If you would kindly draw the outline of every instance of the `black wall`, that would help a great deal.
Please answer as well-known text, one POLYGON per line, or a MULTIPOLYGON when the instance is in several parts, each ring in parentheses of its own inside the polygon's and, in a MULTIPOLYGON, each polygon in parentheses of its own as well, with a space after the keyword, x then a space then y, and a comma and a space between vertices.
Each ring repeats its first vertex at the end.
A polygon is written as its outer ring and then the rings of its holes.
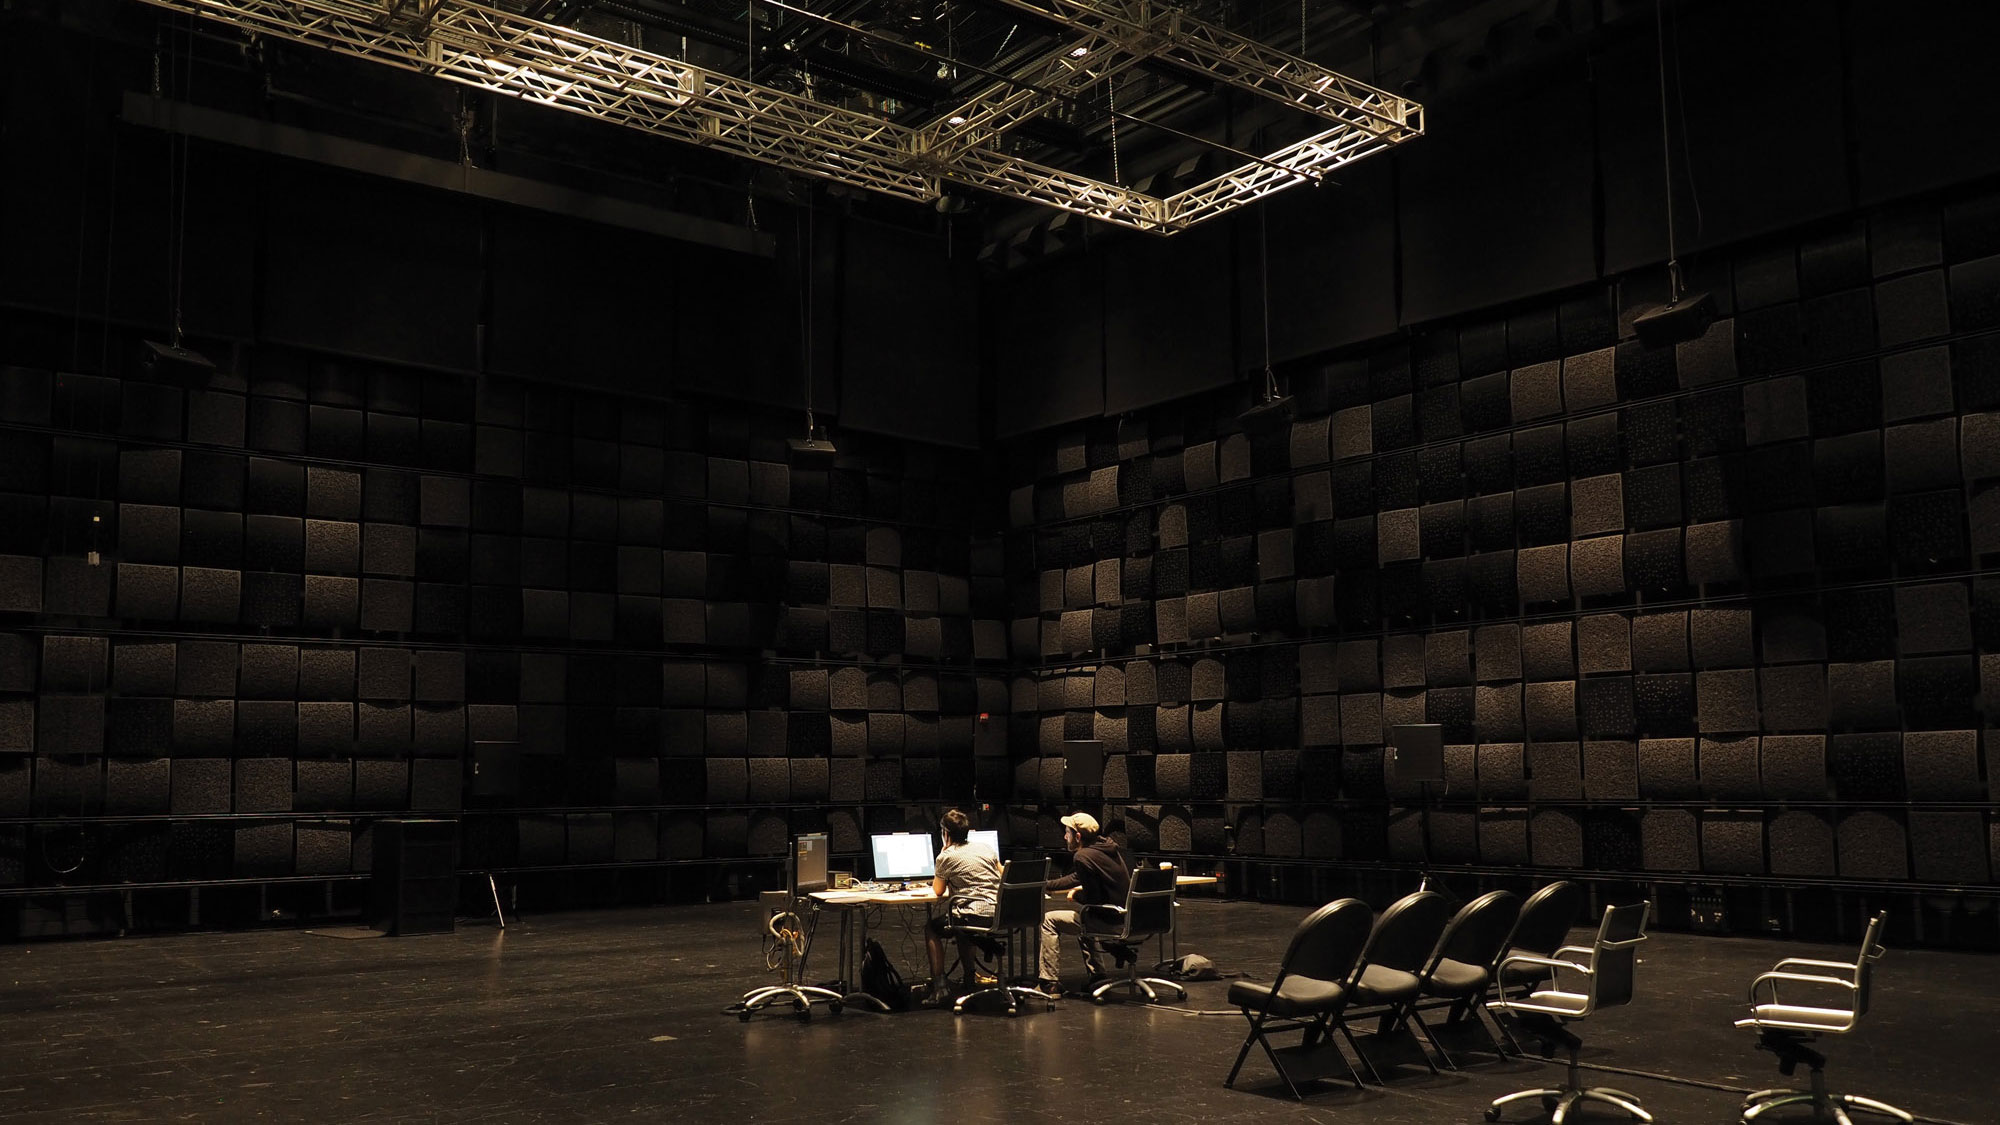
POLYGON ((368 871, 374 820, 398 812, 463 814, 462 862, 472 869, 637 864, 782 854, 792 831, 830 830, 837 853, 863 852, 863 831, 935 825, 933 802, 970 800, 977 711, 1004 704, 1004 613, 997 540, 975 551, 979 480, 971 303, 953 294, 941 243, 860 218, 761 201, 776 258, 733 253, 201 142, 187 146, 187 331, 220 371, 194 378, 141 364, 139 340, 162 337, 168 320, 167 190, 178 153, 163 136, 113 120, 120 89, 144 80, 129 50, 12 16, 5 163, 51 174, 8 178, 0 247, 0 889, 323 876, 368 871), (792 465, 784 439, 803 433, 802 269, 813 269, 816 408, 841 441, 837 459, 792 465), (470 798, 469 749, 480 741, 519 742, 525 757, 518 793, 470 798), (916 343, 879 331, 911 300, 931 314, 916 343), (50 113, 31 90, 40 77, 73 96, 50 113), (964 372, 958 391, 928 395, 930 379, 964 372))

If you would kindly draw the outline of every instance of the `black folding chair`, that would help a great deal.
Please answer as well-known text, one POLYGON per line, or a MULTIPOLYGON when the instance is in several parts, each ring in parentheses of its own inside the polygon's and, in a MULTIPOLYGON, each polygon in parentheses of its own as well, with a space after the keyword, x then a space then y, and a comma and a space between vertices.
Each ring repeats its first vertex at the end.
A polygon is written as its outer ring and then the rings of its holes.
MULTIPOLYGON (((1448 1007, 1447 1026, 1461 1023, 1467 1015, 1485 1033, 1496 1055, 1506 1055, 1480 1016, 1480 1004, 1492 980, 1492 968, 1521 910, 1518 897, 1502 889, 1484 895, 1465 905, 1450 921, 1431 956, 1419 973, 1420 993, 1427 1003, 1419 1002, 1417 1009, 1448 1007)), ((1418 1022, 1447 1066, 1458 1068, 1439 1036, 1417 1016, 1418 1022)))
MULTIPOLYGON (((1354 1009, 1380 1009, 1376 1036, 1385 1039, 1414 1017, 1421 1027, 1423 1022, 1414 1009, 1421 995, 1422 979, 1419 974, 1439 940, 1448 919, 1449 907, 1440 894, 1419 890, 1393 903, 1374 923, 1365 950, 1354 968, 1346 1002, 1354 1009)), ((1364 1053, 1361 1060, 1378 1083, 1382 1080, 1372 1061, 1364 1053)), ((1425 1051, 1420 1054, 1425 1066, 1435 1075, 1436 1068, 1425 1051)), ((1340 1022, 1345 1014, 1337 1011, 1332 1018, 1340 1022)))
POLYGON ((1368 938, 1373 912, 1360 900, 1349 898, 1329 903, 1310 914, 1296 929, 1277 974, 1269 986, 1241 980, 1231 983, 1227 1000, 1241 1010, 1250 1026, 1224 1086, 1231 1088, 1253 1044, 1262 1048, 1292 1096, 1303 1101, 1298 1081, 1313 1081, 1333 1076, 1328 1064, 1337 1058, 1358 1089, 1361 1078, 1330 1037, 1330 1028, 1338 1027, 1358 1056, 1359 1049, 1337 1015, 1346 1005, 1349 978, 1368 938), (1300 1044, 1275 1050, 1267 1036, 1296 1030, 1303 1032, 1300 1044))

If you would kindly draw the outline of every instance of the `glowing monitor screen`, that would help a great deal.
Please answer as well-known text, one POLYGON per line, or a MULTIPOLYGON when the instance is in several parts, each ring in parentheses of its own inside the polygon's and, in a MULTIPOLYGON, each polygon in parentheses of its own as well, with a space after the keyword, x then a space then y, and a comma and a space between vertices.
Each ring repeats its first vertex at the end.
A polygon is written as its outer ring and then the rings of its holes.
POLYGON ((999 836, 997 830, 972 830, 969 834, 969 843, 984 844, 997 856, 1000 851, 999 836))
POLYGON ((928 834, 897 833, 872 835, 871 842, 873 865, 873 877, 877 880, 908 880, 934 877, 935 872, 932 837, 928 834))

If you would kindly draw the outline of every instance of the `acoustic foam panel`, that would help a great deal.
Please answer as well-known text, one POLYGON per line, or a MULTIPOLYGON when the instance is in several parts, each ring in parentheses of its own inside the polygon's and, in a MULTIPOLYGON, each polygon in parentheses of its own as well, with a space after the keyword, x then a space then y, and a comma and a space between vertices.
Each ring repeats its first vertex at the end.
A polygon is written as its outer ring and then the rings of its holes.
POLYGON ((1770 731, 1800 731, 1825 729, 1829 716, 1825 667, 1817 663, 1782 667, 1767 667, 1759 670, 1763 729, 1770 731))
POLYGON ((1901 813, 1870 811, 1851 812, 1841 816, 1836 831, 1839 873, 1843 878, 1901 880, 1909 878, 1909 852, 1906 828, 1901 813))
POLYGON ((1690 800, 1699 798, 1696 764, 1696 742, 1693 738, 1641 739, 1638 750, 1639 791, 1642 798, 1662 800, 1690 800))
POLYGON ((1637 747, 1633 742, 1613 741, 1586 741, 1582 747, 1584 796, 1589 800, 1596 801, 1637 799, 1639 795, 1637 767, 1637 747))
POLYGON ((1644 869, 1651 871, 1696 871, 1700 865, 1696 816, 1691 810, 1651 808, 1644 811, 1640 816, 1641 856, 1644 869))
POLYGON ((1967 731, 1913 732, 1904 735, 1903 743, 1906 792, 1910 800, 1975 801, 1983 798, 1979 778, 1977 732, 1967 731))
POLYGON ((1761 814, 1753 811, 1719 810, 1703 810, 1700 816, 1700 867, 1704 872, 1743 875, 1761 875, 1765 872, 1764 826, 1761 814))
POLYGON ((1989 881, 1991 875, 1987 849, 1981 846, 1986 840, 1986 827, 1977 811, 1934 811, 1914 810, 1909 813, 1908 835, 1911 867, 1915 880, 1964 885, 1979 885, 1989 881))
POLYGON ((1476 751, 1477 773, 1477 792, 1480 800, 1505 800, 1526 798, 1529 792, 1523 744, 1517 743, 1501 743, 1481 742, 1476 751))

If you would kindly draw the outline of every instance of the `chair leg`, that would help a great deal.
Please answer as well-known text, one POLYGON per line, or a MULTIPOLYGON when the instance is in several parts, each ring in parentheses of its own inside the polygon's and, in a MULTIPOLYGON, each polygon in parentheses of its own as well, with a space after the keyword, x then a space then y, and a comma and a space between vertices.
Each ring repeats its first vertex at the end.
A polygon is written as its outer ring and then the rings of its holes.
MULTIPOLYGON (((1417 1010, 1414 1004, 1410 1007, 1409 1016, 1421 1030, 1424 1037, 1436 1051, 1447 1067, 1455 1070, 1459 1068, 1435 1033, 1417 1010)), ((1436 1068, 1432 1067, 1433 1073, 1436 1073, 1436 1068)))
MULTIPOLYGON (((1367 1069, 1374 1082, 1378 1085, 1384 1085, 1383 1080, 1371 1061, 1362 1050, 1342 1018, 1334 1015, 1332 1022, 1346 1040, 1353 1051, 1367 1069)), ((1357 1073, 1356 1078, 1357 1087, 1361 1084, 1357 1073)))

